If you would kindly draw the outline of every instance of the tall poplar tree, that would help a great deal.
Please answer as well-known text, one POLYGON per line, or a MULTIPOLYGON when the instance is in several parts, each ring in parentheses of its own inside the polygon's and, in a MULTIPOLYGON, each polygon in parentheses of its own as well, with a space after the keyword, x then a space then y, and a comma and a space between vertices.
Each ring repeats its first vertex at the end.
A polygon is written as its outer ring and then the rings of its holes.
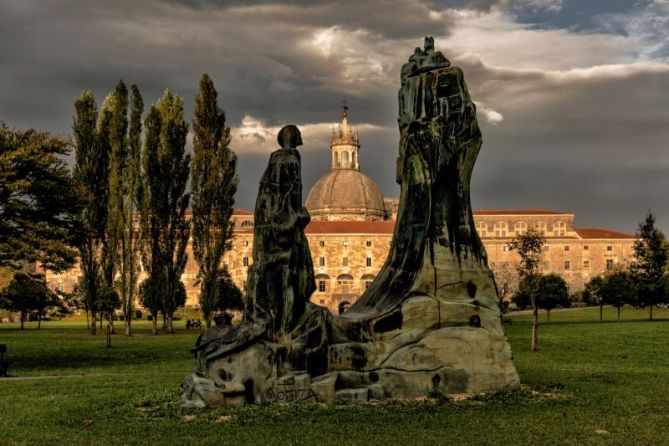
POLYGON ((177 308, 183 304, 181 276, 185 268, 187 259, 186 248, 190 232, 190 226, 185 217, 190 197, 186 190, 190 167, 190 155, 185 154, 185 148, 188 126, 184 119, 183 100, 167 90, 156 104, 152 106, 145 121, 146 133, 143 161, 145 186, 142 213, 142 225, 145 229, 143 258, 149 275, 146 290, 149 290, 149 300, 154 306, 156 298, 161 300, 163 313, 167 317, 167 331, 173 333, 172 317, 177 308))
POLYGON ((75 139, 76 164, 74 174, 84 197, 84 206, 81 217, 84 228, 84 233, 79 250, 82 275, 81 285, 87 310, 92 312, 93 322, 90 326, 91 334, 96 333, 95 310, 103 282, 102 263, 103 245, 106 239, 105 235, 109 187, 109 155, 108 146, 105 142, 107 138, 106 119, 99 116, 95 99, 91 91, 84 91, 75 102, 75 114, 73 122, 73 131, 75 139))
POLYGON ((212 317, 222 291, 216 288, 220 286, 221 260, 232 236, 231 218, 238 181, 236 174, 237 156, 230 149, 230 129, 225 126, 225 112, 218 107, 217 99, 218 95, 212 80, 206 73, 200 78, 199 91, 195 98, 195 116, 193 120, 193 158, 191 166, 192 206, 193 255, 199 266, 198 278, 200 282, 200 304, 207 327, 211 326, 212 317))
POLYGON ((666 273, 669 256, 669 247, 663 233, 655 225, 655 216, 649 211, 644 221, 640 223, 636 235, 637 239, 634 244, 634 260, 629 267, 637 287, 639 303, 642 307, 649 306, 649 320, 653 320, 653 307, 662 302, 664 296, 662 276, 666 273))

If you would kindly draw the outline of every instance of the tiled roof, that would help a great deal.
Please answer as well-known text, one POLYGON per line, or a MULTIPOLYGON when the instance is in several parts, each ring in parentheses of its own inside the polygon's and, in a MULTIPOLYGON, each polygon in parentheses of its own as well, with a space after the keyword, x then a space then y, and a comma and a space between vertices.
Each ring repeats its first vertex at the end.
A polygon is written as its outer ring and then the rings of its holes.
POLYGON ((254 213, 253 211, 249 211, 244 209, 234 209, 233 214, 234 215, 253 215, 254 213))
POLYGON ((602 228, 574 228, 581 238, 586 239, 633 239, 636 237, 630 234, 614 231, 602 228))
POLYGON ((392 234, 395 226, 395 221, 311 221, 305 230, 305 233, 310 234, 392 234))
POLYGON ((472 214, 477 215, 572 215, 568 213, 547 210, 535 210, 531 209, 527 210, 507 209, 496 210, 478 209, 474 209, 472 214))

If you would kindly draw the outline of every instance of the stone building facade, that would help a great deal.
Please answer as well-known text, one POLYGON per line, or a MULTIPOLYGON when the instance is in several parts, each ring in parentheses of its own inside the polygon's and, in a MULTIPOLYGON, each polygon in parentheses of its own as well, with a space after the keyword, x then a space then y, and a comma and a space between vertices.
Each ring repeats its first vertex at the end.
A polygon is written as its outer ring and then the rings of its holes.
MULTIPOLYGON (((398 209, 398 198, 384 198, 372 179, 360 172, 359 156, 360 144, 358 134, 349 128, 346 108, 340 126, 333 131, 331 170, 317 181, 308 194, 305 204, 313 220, 305 229, 313 260, 316 286, 311 302, 328 307, 334 314, 343 311, 361 295, 383 265, 388 254, 398 209)), ((591 278, 628 263, 632 260, 634 236, 601 228, 574 228, 574 214, 543 210, 475 210, 474 215, 477 231, 486 249, 490 266, 496 273, 504 270, 513 272, 519 260, 517 253, 508 249, 509 241, 532 226, 545 234, 546 242, 542 273, 556 273, 566 280, 571 292, 581 290, 591 278)), ((239 288, 246 292, 248 267, 252 264, 253 230, 253 211, 237 210, 233 213, 234 232, 230 250, 224 254, 223 264, 239 288)), ((187 250, 188 262, 182 278, 187 291, 187 305, 197 307, 199 292, 197 281, 198 267, 189 244, 187 250)), ((76 267, 66 273, 58 275, 47 273, 47 281, 51 287, 67 292, 71 291, 81 273, 76 267)))

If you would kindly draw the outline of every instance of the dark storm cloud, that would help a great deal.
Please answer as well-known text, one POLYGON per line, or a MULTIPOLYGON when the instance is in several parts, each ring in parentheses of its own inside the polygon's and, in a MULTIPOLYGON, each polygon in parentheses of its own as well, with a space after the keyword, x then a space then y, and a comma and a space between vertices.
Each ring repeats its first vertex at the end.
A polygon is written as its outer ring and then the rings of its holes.
MULTIPOLYGON (((577 224, 606 226, 631 231, 648 207, 657 212, 665 229, 669 229, 669 213, 663 195, 667 188, 667 109, 669 87, 663 65, 629 65, 637 52, 657 58, 653 34, 639 34, 638 47, 618 50, 620 41, 609 43, 604 33, 587 41, 587 36, 553 32, 526 34, 512 20, 521 16, 517 5, 524 5, 522 20, 536 28, 548 17, 557 17, 575 2, 525 1, 425 2, 418 0, 388 1, 258 1, 118 0, 114 2, 12 0, 0 2, 0 118, 17 127, 33 127, 69 135, 75 97, 84 89, 93 89, 99 104, 120 78, 139 85, 147 105, 153 103, 167 87, 183 97, 190 117, 199 74, 207 71, 215 81, 228 122, 237 136, 233 143, 240 156, 238 205, 252 210, 259 180, 274 142, 274 131, 284 124, 295 123, 306 129, 303 156, 304 193, 329 167, 328 124, 339 120, 341 99, 349 100, 351 122, 361 126, 361 165, 387 195, 398 195, 394 169, 398 143, 396 98, 400 67, 426 34, 434 34, 448 57, 464 68, 472 95, 479 105, 479 118, 484 134, 484 146, 474 173, 473 200, 474 207, 553 208, 577 214, 577 224), (610 70, 588 71, 588 66, 613 64, 610 70), (463 8, 475 15, 453 11, 451 7, 463 8), (566 43, 576 56, 560 49, 566 43), (249 121, 259 129, 244 127, 249 121)), ((630 39, 652 16, 650 8, 636 15, 637 26, 626 34, 630 39)), ((614 24, 618 18, 610 16, 597 22, 614 24)), ((546 27, 569 28, 557 22, 546 27)))

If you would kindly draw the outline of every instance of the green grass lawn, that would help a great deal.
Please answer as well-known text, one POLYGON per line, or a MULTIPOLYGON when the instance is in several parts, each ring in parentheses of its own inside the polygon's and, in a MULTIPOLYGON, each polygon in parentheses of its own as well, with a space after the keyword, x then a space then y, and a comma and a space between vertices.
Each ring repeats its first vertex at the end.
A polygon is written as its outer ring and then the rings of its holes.
POLYGON ((114 335, 112 349, 105 349, 105 336, 89 336, 82 322, 45 322, 39 332, 31 322, 22 333, 15 324, 0 326, 0 343, 7 343, 13 364, 10 371, 13 376, 31 377, 24 380, 0 380, 0 445, 24 444, 111 445, 153 444, 170 445, 272 445, 301 444, 382 445, 447 444, 505 445, 528 444, 610 444, 633 445, 669 444, 669 310, 656 310, 656 322, 646 322, 647 312, 624 308, 622 322, 615 322, 615 309, 605 309, 605 322, 600 324, 598 308, 552 313, 552 324, 539 326, 539 352, 529 352, 529 316, 515 316, 507 331, 524 389, 516 392, 482 396, 463 401, 390 402, 364 406, 303 404, 185 412, 179 408, 178 385, 194 364, 188 351, 199 333, 183 329, 183 320, 176 335, 151 336, 149 322, 138 322, 133 338, 114 335))

